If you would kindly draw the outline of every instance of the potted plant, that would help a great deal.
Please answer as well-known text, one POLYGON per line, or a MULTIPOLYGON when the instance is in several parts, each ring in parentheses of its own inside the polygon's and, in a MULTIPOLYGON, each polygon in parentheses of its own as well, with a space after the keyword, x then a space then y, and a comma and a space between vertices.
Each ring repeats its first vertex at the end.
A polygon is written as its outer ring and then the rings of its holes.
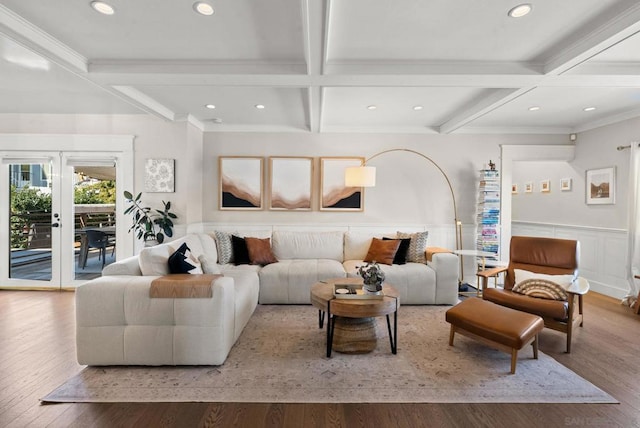
POLYGON ((163 205, 163 209, 154 209, 142 205, 141 198, 142 193, 138 193, 134 198, 130 191, 124 191, 124 196, 127 202, 131 204, 124 212, 124 214, 132 214, 132 225, 128 232, 135 231, 137 239, 142 239, 147 243, 154 240, 161 244, 166 237, 173 237, 173 219, 178 218, 175 214, 170 212, 171 202, 162 201, 163 205))
POLYGON ((379 294, 383 288, 382 285, 386 276, 380 267, 377 262, 373 261, 362 266, 357 267, 359 275, 363 278, 363 284, 364 282, 363 290, 372 294, 379 294))

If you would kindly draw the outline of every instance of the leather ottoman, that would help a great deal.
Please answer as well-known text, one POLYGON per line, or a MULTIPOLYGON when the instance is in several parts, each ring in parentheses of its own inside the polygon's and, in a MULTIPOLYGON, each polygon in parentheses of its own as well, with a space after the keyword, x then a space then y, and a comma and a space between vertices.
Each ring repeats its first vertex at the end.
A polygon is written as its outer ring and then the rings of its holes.
POLYGON ((544 323, 541 317, 498 305, 491 302, 474 297, 465 300, 450 309, 446 313, 446 321, 451 324, 449 345, 453 346, 454 336, 456 332, 479 341, 497 349, 511 354, 511 373, 515 374, 518 351, 528 344, 532 344, 534 357, 538 359, 538 333, 544 328, 544 323))

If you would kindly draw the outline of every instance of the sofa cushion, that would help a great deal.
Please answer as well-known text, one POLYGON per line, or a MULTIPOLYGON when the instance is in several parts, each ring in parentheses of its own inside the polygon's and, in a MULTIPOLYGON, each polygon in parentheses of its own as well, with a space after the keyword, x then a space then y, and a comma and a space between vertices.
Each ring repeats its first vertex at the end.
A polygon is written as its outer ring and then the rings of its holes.
POLYGON ((250 263, 249 254, 246 242, 244 238, 233 235, 231 237, 232 241, 233 255, 233 263, 237 265, 248 264, 250 263))
POLYGON ((376 262, 389 265, 393 264, 394 258, 401 242, 400 240, 384 240, 376 238, 373 238, 367 254, 363 261, 368 262, 376 262))
POLYGON ((397 238, 404 239, 409 238, 411 239, 407 255, 407 261, 411 262, 420 263, 426 263, 426 259, 425 252, 427 244, 428 231, 423 232, 409 233, 397 232, 397 238))
POLYGON ((397 264, 401 265, 407 263, 407 255, 411 239, 409 238, 400 239, 398 238, 393 238, 383 237, 383 240, 399 239, 400 243, 398 249, 394 257, 393 264, 397 264))
POLYGON ((328 279, 345 277, 345 272, 342 263, 335 260, 325 259, 295 259, 291 260, 281 260, 277 263, 266 265, 259 271, 260 283, 260 292, 259 303, 264 304, 310 304, 310 290, 312 285, 319 281, 328 279))
POLYGON ((344 234, 344 260, 358 260, 362 261, 366 256, 374 235, 372 233, 356 232, 351 232, 351 231, 344 234))
MULTIPOLYGON (((436 271, 426 264, 408 262, 404 265, 379 265, 385 275, 385 282, 391 285, 399 291, 401 304, 423 304, 426 302, 437 303, 436 276, 436 271)), ((348 277, 352 278, 359 277, 358 271, 357 267, 363 264, 363 260, 346 260, 343 265, 348 277)), ((457 289, 455 294, 457 297, 457 289)))
POLYGON ((279 262, 272 251, 271 247, 270 238, 263 238, 265 239, 250 237, 246 237, 245 240, 247 246, 250 263, 264 266, 269 264, 279 262))
POLYGON ((338 231, 334 232, 301 232, 281 231, 275 230, 272 236, 272 247, 274 254, 278 260, 303 259, 330 259, 342 262, 343 254, 343 232, 338 231))

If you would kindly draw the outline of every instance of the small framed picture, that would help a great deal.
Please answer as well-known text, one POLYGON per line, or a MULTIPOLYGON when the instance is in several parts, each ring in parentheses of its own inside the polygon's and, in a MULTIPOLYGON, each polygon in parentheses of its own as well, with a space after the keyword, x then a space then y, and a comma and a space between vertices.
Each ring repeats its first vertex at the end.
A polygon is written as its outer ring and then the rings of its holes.
POLYGON ((561 191, 571 191, 572 187, 572 179, 570 178, 562 178, 560 181, 560 187, 561 191))
POLYGON ((513 185, 512 183, 512 188, 511 193, 514 194, 518 194, 518 185, 514 183, 513 185))
POLYGON ((525 183, 524 184, 524 192, 527 193, 532 193, 533 191, 533 182, 527 182, 525 183))
POLYGON ((585 188, 586 204, 615 204, 615 167, 608 167, 606 168, 587 170, 586 173, 585 188))
POLYGON ((540 183, 540 192, 543 193, 549 193, 550 191, 550 180, 548 179, 544 180, 543 179, 540 183))

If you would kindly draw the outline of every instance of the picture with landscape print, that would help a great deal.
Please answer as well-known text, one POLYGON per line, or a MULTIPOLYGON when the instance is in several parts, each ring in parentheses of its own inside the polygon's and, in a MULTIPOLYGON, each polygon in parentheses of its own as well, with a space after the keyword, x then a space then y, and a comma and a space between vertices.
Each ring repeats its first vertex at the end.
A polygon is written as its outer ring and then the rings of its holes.
POLYGON ((346 187, 344 183, 345 169, 349 167, 361 166, 364 162, 364 158, 360 157, 347 158, 325 157, 321 159, 321 199, 320 209, 328 211, 363 211, 364 207, 363 198, 363 188, 359 187, 346 187))
POLYGON ((615 167, 609 167, 607 168, 595 169, 586 171, 586 180, 585 184, 586 196, 586 204, 615 204, 615 167))
POLYGON ((221 210, 259 210, 263 208, 262 203, 263 199, 262 194, 263 158, 257 157, 219 157, 219 206, 221 210))
POLYGON ((309 157, 270 157, 270 188, 269 209, 274 210, 311 210, 312 177, 313 175, 313 158, 309 157))

